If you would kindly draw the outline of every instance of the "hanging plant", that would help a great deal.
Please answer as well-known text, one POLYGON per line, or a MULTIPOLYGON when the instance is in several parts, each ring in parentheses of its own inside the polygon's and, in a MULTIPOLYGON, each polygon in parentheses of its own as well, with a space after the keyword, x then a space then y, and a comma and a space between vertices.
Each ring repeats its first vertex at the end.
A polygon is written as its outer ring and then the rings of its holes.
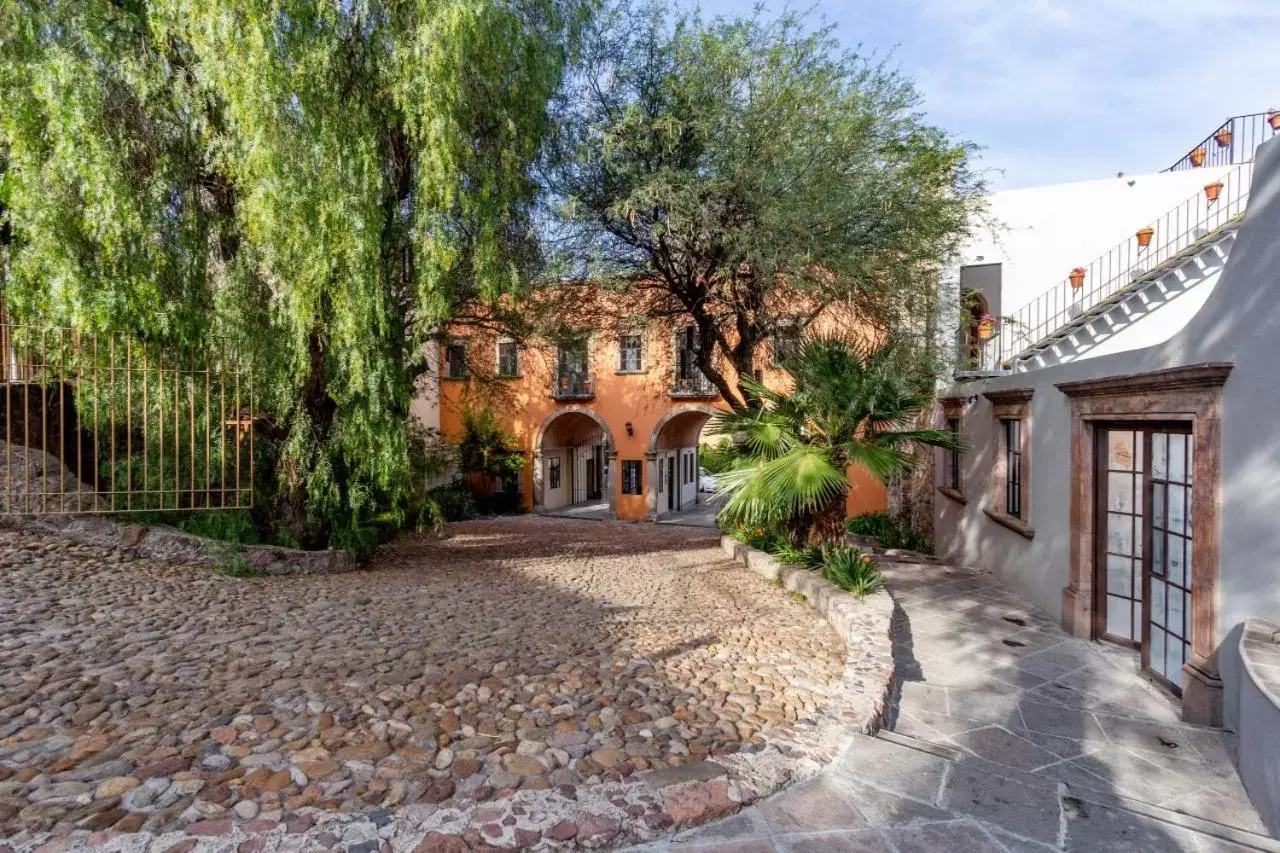
POLYGON ((1146 248, 1150 244, 1155 232, 1153 228, 1149 226, 1143 228, 1136 232, 1137 243, 1140 248, 1146 248))
POLYGON ((1229 126, 1224 126, 1215 133, 1214 138, 1219 147, 1224 148, 1230 146, 1233 136, 1233 132, 1229 126))
POLYGON ((1200 146, 1188 153, 1188 158, 1194 167, 1199 167, 1203 165, 1206 158, 1207 152, 1204 146, 1200 146))
POLYGON ((1221 181, 1205 185, 1204 190, 1205 195, 1209 203, 1213 203, 1218 200, 1224 185, 1221 181))
POLYGON ((1085 268, 1081 267, 1076 267, 1070 272, 1069 279, 1072 289, 1077 289, 1081 288, 1084 282, 1086 274, 1085 268))
POLYGON ((1272 109, 1268 111, 1267 120, 1271 128, 1275 132, 1280 132, 1280 110, 1272 109))
POLYGON ((994 335, 998 321, 996 317, 989 314, 983 314, 978 325, 978 336, 980 340, 985 341, 990 340, 994 335))

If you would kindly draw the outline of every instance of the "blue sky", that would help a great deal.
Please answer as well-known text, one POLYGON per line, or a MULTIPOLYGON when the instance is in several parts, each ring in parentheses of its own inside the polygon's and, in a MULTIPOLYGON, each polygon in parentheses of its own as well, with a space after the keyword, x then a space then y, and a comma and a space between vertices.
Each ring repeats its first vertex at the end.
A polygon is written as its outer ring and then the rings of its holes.
MULTIPOLYGON (((992 189, 1005 189, 1162 170, 1231 116, 1280 107, 1280 0, 796 0, 791 9, 813 8, 812 20, 835 23, 842 43, 863 53, 892 53, 895 64, 918 84, 930 120, 985 148, 980 159, 992 189)), ((750 8, 749 0, 701 0, 704 16, 741 14, 750 8)), ((784 8, 781 2, 768 2, 769 13, 784 8)))

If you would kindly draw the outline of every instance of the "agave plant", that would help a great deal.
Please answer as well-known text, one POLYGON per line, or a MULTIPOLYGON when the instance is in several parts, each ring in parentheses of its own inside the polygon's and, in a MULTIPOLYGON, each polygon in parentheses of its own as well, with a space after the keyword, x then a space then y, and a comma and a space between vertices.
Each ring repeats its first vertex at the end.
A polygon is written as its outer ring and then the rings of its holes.
POLYGON ((815 336, 806 338, 786 366, 794 380, 791 392, 770 390, 758 382, 742 381, 754 397, 747 409, 718 416, 712 429, 734 437, 738 457, 732 469, 718 476, 719 492, 727 499, 720 516, 723 522, 751 526, 784 528, 796 540, 820 545, 844 538, 849 467, 858 465, 882 479, 911 470, 914 448, 921 445, 960 449, 950 431, 913 427, 920 413, 933 403, 933 376, 913 363, 907 348, 894 337, 878 345, 843 336, 815 336))

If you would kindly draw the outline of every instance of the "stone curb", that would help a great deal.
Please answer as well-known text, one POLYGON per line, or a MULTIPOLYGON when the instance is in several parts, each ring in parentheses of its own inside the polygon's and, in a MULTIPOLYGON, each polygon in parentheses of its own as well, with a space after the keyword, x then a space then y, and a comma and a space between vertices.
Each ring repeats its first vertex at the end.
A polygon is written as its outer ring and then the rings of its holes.
POLYGON ((52 515, 42 516, 0 516, 0 526, 28 533, 69 540, 82 545, 121 550, 128 555, 167 563, 219 567, 226 563, 229 554, 238 553, 250 567, 268 575, 331 574, 353 571, 358 566, 345 551, 307 551, 273 546, 245 545, 236 546, 207 539, 166 526, 127 524, 106 516, 88 515, 52 515))

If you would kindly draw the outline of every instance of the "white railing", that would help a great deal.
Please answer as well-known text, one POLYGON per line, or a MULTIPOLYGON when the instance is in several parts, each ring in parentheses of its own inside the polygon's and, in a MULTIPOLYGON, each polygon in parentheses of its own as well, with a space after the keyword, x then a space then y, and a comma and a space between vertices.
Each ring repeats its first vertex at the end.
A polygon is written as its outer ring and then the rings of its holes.
POLYGON ((1001 371, 1011 369, 1022 355, 1049 342, 1057 333, 1143 283, 1192 250, 1238 222, 1247 207, 1253 168, 1251 160, 1233 169, 1147 226, 1152 230, 1149 235, 1138 232, 1087 265, 1076 269, 1065 279, 1010 315, 999 319, 995 334, 981 345, 979 365, 961 365, 961 370, 1001 371))

